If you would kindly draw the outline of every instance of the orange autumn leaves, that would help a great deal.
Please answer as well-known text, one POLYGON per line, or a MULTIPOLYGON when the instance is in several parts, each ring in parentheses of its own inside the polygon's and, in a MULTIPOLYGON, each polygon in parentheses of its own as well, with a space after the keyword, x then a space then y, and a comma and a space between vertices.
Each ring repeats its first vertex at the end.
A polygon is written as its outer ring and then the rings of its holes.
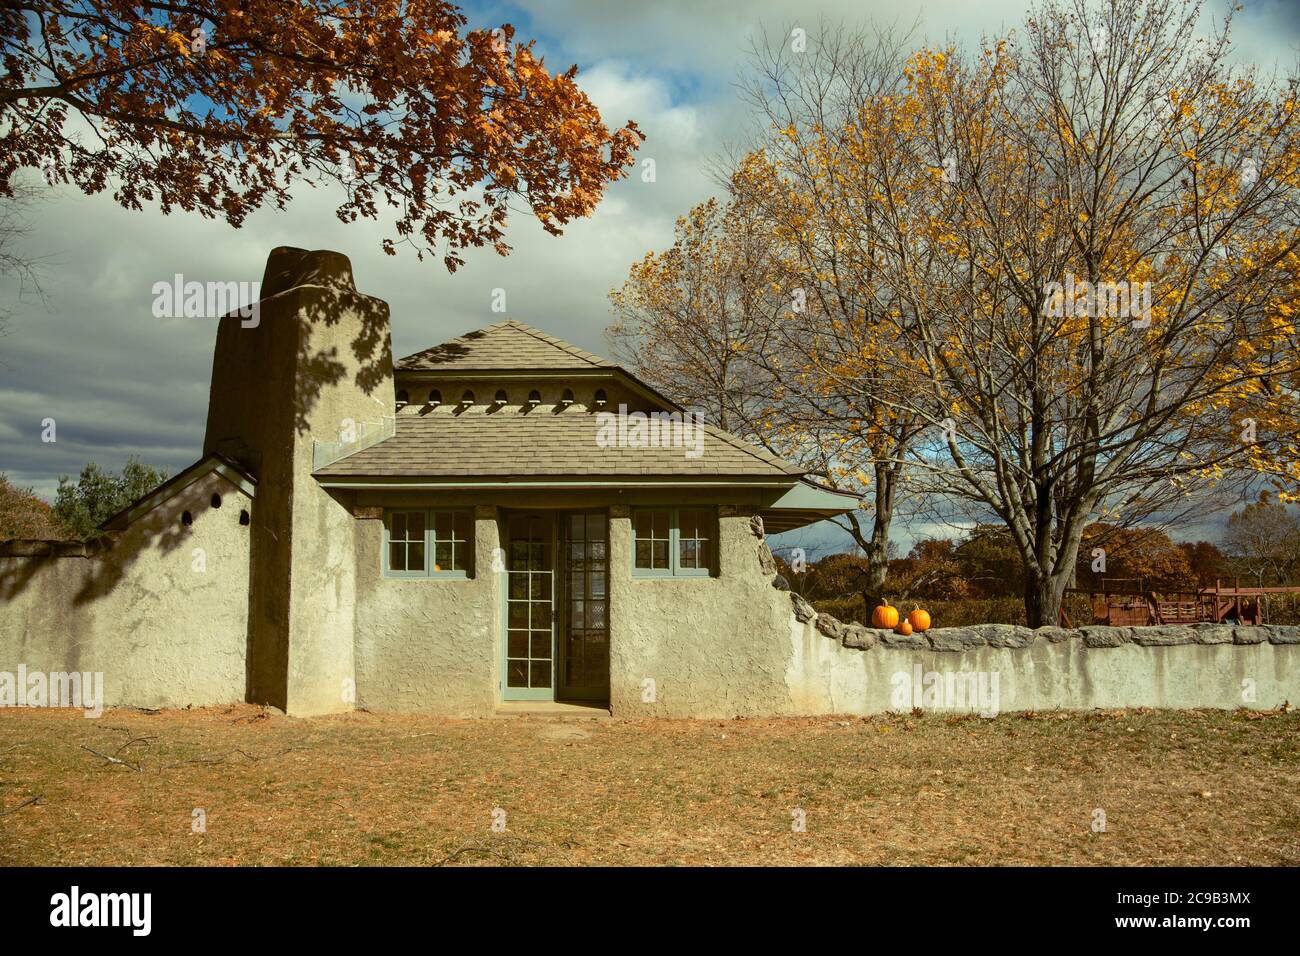
POLYGON ((7 71, 0 78, 0 194, 6 194, 19 168, 46 168, 89 194, 111 188, 118 203, 133 209, 151 203, 242 223, 250 212, 266 204, 285 206, 297 181, 339 181, 347 192, 336 213, 344 222, 392 214, 395 234, 383 243, 390 253, 398 241, 441 256, 449 270, 462 264, 462 249, 486 244, 506 253, 505 228, 511 198, 524 202, 550 233, 592 212, 609 184, 625 174, 643 137, 632 122, 612 131, 574 80, 576 69, 552 73, 528 42, 516 42, 512 28, 471 31, 458 8, 441 0, 348 0, 188 0, 163 7, 120 0, 91 0, 73 7, 53 2, 17 3, 0 12, 7 71), (76 131, 78 117, 90 122, 97 136, 76 131))

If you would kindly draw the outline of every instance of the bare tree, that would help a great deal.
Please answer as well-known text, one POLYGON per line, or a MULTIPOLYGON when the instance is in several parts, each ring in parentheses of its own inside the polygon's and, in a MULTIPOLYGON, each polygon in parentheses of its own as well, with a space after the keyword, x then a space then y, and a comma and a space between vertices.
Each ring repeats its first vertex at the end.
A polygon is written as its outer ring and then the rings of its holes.
MULTIPOLYGON (((33 254, 25 243, 31 232, 31 209, 40 199, 39 188, 29 183, 15 182, 10 196, 0 195, 0 278, 17 301, 32 296, 44 298, 41 282, 44 257, 33 254)), ((9 302, 0 303, 0 336, 6 331, 13 309, 9 302)))
POLYGON ((904 381, 876 397, 929 426, 907 455, 920 488, 986 510, 1007 526, 1026 569, 1026 618, 1035 626, 1054 622, 1074 570, 1083 529, 1091 520, 1167 513, 1199 491, 1275 461, 1295 435, 1300 351, 1291 314, 1298 290, 1294 259, 1300 232, 1293 173, 1297 160, 1296 81, 1271 84, 1225 65, 1226 33, 1198 42, 1196 6, 1177 11, 1156 0, 1071 0, 1034 11, 1022 43, 993 39, 970 61, 955 50, 921 51, 907 63, 907 96, 888 105, 886 122, 862 128, 867 154, 890 153, 898 190, 880 191, 881 226, 905 359, 899 365, 904 381))
POLYGON ((1255 583, 1261 587, 1269 583, 1280 585, 1289 582, 1300 568, 1300 519, 1284 505, 1266 492, 1261 492, 1257 500, 1230 516, 1223 537, 1223 544, 1233 563, 1255 578, 1255 583))

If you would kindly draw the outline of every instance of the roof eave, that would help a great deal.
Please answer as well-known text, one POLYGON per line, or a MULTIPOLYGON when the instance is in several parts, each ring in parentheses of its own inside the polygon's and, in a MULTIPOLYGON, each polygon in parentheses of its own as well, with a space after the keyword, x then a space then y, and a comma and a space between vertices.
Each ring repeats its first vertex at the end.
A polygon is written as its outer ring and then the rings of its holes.
POLYGON ((250 497, 255 499, 257 479, 246 472, 231 460, 219 454, 210 454, 200 459, 147 494, 104 520, 99 526, 99 530, 123 530, 139 517, 173 497, 184 489, 209 473, 215 471, 250 497))

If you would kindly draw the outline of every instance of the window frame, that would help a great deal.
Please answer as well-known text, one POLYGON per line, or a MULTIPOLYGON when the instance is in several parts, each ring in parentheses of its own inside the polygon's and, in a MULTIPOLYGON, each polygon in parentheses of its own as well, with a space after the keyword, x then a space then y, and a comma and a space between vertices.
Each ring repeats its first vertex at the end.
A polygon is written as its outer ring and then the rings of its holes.
POLYGON ((630 514, 631 536, 630 562, 632 577, 637 578, 665 579, 670 578, 708 578, 718 576, 718 513, 716 507, 706 505, 683 507, 659 506, 637 506, 632 508, 630 514), (669 564, 668 568, 643 568, 637 566, 637 514, 645 512, 668 512, 669 518, 668 538, 669 564), (706 567, 681 567, 680 560, 681 526, 680 521, 681 512, 704 511, 710 515, 709 526, 713 532, 712 536, 701 539, 693 537, 687 540, 707 540, 712 545, 706 567))
POLYGON ((474 577, 475 549, 475 517, 472 509, 451 507, 384 507, 381 558, 382 577, 401 580, 469 580, 474 577), (390 565, 392 540, 391 535, 392 518, 398 514, 422 514, 424 521, 423 541, 424 557, 424 567, 419 570, 393 570, 390 565), (457 570, 434 570, 436 559, 436 547, 439 542, 436 532, 438 514, 450 515, 452 536, 449 540, 454 548, 462 544, 466 555, 465 567, 457 570), (465 515, 468 520, 468 536, 463 539, 455 537, 456 515, 465 515))

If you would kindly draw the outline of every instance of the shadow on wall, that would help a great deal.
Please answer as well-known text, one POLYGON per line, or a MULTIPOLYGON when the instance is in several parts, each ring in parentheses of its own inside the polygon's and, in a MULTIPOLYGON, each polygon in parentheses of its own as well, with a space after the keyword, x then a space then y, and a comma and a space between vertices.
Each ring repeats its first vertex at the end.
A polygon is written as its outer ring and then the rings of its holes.
MULTIPOLYGON (((393 395, 376 395, 392 377, 388 306, 385 301, 357 292, 349 259, 340 253, 325 250, 309 251, 292 247, 276 247, 268 257, 261 288, 258 325, 250 329, 235 316, 223 318, 218 340, 216 366, 225 355, 238 355, 252 344, 267 358, 266 344, 272 348, 261 384, 268 399, 280 384, 273 379, 284 374, 294 375, 292 400, 295 430, 300 437, 313 433, 313 413, 325 389, 339 384, 352 372, 354 386, 380 404, 385 415, 392 415, 393 395), (296 337, 293 349, 275 348, 286 334, 296 337), (293 355, 294 368, 288 369, 274 365, 278 358, 293 355), (222 342, 223 336, 240 335, 239 344, 222 342), (350 362, 340 355, 340 345, 352 352, 350 362), (345 317, 352 328, 350 332, 341 327, 345 317)), ((316 438, 333 439, 338 436, 317 434, 316 438)), ((222 400, 214 391, 209 403, 222 400)))
MULTIPOLYGON (((35 578, 58 561, 83 560, 90 562, 90 571, 71 599, 74 606, 84 606, 105 597, 120 583, 141 556, 154 548, 166 555, 191 541, 191 526, 182 523, 180 507, 174 497, 137 519, 126 532, 109 532, 89 542, 25 541, 0 542, 0 559, 11 565, 0 570, 0 601, 12 601, 25 591, 35 578)), ((186 509, 194 521, 199 514, 212 509, 209 502, 193 502, 186 509)))

